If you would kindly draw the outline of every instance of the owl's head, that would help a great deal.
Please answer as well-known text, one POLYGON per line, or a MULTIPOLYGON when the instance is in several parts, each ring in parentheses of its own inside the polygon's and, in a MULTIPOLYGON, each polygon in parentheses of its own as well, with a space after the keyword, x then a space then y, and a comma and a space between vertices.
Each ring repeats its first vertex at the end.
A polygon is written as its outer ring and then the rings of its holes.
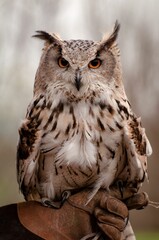
POLYGON ((88 92, 97 88, 105 86, 116 86, 120 85, 121 77, 121 72, 119 55, 119 50, 117 46, 116 41, 120 25, 116 22, 112 32, 104 36, 102 40, 96 42, 89 40, 62 40, 59 36, 42 31, 37 31, 37 34, 33 36, 39 38, 45 41, 45 45, 36 76, 34 89, 35 93, 39 91, 44 91, 48 89, 51 91, 55 90, 55 89, 64 93, 68 93, 77 96, 87 95, 88 92))

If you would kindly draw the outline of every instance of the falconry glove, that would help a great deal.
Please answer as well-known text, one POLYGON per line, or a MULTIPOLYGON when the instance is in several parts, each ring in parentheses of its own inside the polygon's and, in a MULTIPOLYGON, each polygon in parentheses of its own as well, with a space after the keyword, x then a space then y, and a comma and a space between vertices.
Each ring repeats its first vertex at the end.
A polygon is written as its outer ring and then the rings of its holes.
POLYGON ((138 208, 142 208, 148 204, 147 195, 143 193, 138 194, 133 197, 129 198, 126 202, 126 204, 116 198, 112 197, 104 190, 100 190, 88 204, 87 200, 89 197, 90 192, 88 189, 68 197, 68 198, 64 203, 61 208, 57 209, 44 207, 40 203, 33 201, 26 202, 18 204, 18 214, 20 222, 29 230, 40 237, 44 239, 51 240, 72 240, 99 239, 103 239, 120 240, 122 236, 122 233, 126 226, 128 219, 128 210, 130 205, 130 209, 138 208))

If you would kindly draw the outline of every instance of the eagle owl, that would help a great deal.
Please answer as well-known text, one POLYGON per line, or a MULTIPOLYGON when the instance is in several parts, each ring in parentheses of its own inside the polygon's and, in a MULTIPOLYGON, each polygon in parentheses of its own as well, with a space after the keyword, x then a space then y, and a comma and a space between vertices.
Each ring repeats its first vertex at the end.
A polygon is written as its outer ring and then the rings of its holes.
POLYGON ((62 194, 65 190, 76 191, 88 187, 92 188, 90 198, 101 188, 107 189, 117 181, 122 181, 124 187, 133 188, 137 191, 147 175, 147 158, 152 152, 150 144, 146 136, 145 131, 141 124, 141 120, 133 112, 124 90, 122 79, 122 75, 119 49, 116 41, 120 25, 116 22, 112 32, 104 36, 102 40, 96 42, 89 40, 63 40, 55 34, 50 34, 43 31, 37 31, 36 37, 45 41, 45 44, 38 69, 36 74, 34 88, 34 95, 28 107, 26 116, 21 125, 19 131, 19 141, 17 149, 17 177, 20 188, 26 200, 36 199, 36 200, 45 198, 51 201, 56 201, 62 199, 62 194))

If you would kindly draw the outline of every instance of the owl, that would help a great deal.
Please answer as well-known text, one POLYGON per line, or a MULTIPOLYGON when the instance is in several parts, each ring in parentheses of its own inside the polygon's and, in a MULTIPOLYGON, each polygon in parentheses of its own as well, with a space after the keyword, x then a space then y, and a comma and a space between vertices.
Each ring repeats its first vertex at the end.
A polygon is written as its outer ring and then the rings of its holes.
POLYGON ((110 187, 117 182, 122 183, 122 189, 133 189, 137 192, 142 183, 147 176, 147 158, 152 152, 151 147, 141 123, 141 119, 136 117, 126 96, 123 84, 120 57, 120 52, 116 41, 120 26, 118 22, 116 22, 112 31, 104 36, 101 41, 81 40, 62 40, 59 36, 42 31, 38 31, 34 37, 39 38, 45 41, 43 51, 35 79, 34 88, 34 95, 28 107, 25 119, 23 120, 19 129, 19 141, 17 149, 17 177, 20 189, 26 200, 40 200, 47 199, 50 203, 56 201, 62 200, 63 193, 66 191, 74 192, 84 188, 90 188, 90 196, 88 200, 92 199, 99 189, 103 188, 109 191, 110 187))

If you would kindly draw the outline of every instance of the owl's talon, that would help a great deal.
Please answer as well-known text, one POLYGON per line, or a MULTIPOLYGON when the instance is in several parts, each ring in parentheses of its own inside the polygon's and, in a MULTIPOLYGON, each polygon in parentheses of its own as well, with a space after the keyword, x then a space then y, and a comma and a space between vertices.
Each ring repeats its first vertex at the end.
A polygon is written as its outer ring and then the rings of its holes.
POLYGON ((117 186, 119 189, 121 196, 122 199, 123 197, 124 184, 122 180, 118 180, 117 182, 117 186))
POLYGON ((71 194, 71 191, 66 191, 68 190, 64 191, 62 194, 62 198, 61 203, 62 204, 68 199, 71 194))
POLYGON ((59 209, 59 207, 60 209, 62 205, 60 200, 59 202, 57 201, 52 201, 47 198, 42 198, 41 201, 42 205, 46 207, 59 209))

